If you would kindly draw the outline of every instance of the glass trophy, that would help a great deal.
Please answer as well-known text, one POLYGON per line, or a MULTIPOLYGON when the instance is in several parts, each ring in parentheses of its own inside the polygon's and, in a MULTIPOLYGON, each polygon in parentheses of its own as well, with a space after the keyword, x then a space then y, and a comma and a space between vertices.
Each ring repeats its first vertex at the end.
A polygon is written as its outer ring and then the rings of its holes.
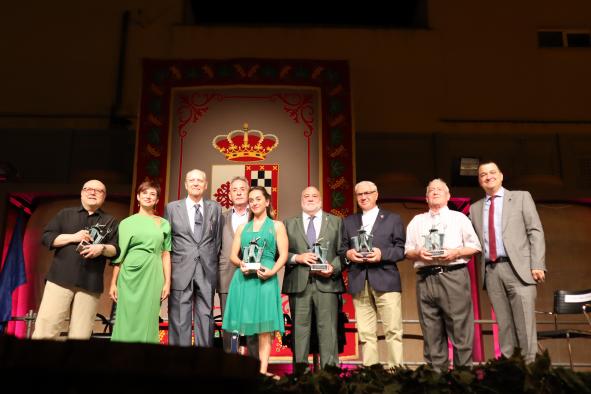
POLYGON ((428 235, 423 235, 424 241, 424 246, 426 250, 430 252, 433 257, 443 256, 444 252, 443 246, 444 238, 444 234, 439 232, 438 228, 431 228, 428 235))
POLYGON ((84 229, 89 232, 91 240, 89 241, 84 241, 80 242, 76 248, 76 251, 80 253, 86 246, 94 244, 101 244, 105 239, 113 230, 113 219, 104 224, 97 223, 84 229))
POLYGON ((261 265, 261 260, 265 245, 266 245, 266 241, 262 240, 264 241, 261 247, 258 243, 259 237, 252 239, 247 246, 243 247, 243 260, 245 264, 247 270, 251 273, 253 273, 260 269, 261 265))
POLYGON ((364 228, 364 226, 361 226, 358 231, 358 235, 351 238, 353 248, 359 253, 363 255, 364 257, 373 251, 372 242, 373 238, 373 234, 368 234, 364 228))
POLYGON ((310 271, 326 271, 328 268, 328 263, 326 258, 328 250, 328 243, 326 247, 321 247, 320 241, 323 239, 319 238, 311 247, 310 252, 314 253, 317 258, 317 262, 310 265, 310 271))

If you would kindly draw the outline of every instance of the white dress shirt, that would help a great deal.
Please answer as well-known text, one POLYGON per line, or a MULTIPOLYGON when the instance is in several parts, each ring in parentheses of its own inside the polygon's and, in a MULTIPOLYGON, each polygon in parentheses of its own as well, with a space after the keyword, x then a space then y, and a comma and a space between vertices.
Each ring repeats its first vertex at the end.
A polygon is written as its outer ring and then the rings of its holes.
POLYGON ((232 210, 231 219, 231 223, 234 233, 237 229, 239 225, 244 224, 248 222, 249 212, 248 208, 245 210, 243 214, 239 214, 235 209, 233 206, 232 210))
MULTIPOLYGON (((430 211, 425 213, 416 215, 411 221, 408 226, 405 247, 405 253, 414 250, 419 250, 424 247, 425 241, 424 236, 428 236, 432 228, 437 228, 439 232, 444 234, 443 249, 456 249, 466 247, 481 251, 481 245, 470 221, 467 216, 460 212, 450 210, 445 206, 436 214, 430 211)), ((425 261, 417 260, 414 264, 415 269, 427 265, 441 265, 446 263, 435 261, 425 261)), ((449 263, 449 265, 469 263, 470 258, 460 258, 449 263)))
MULTIPOLYGON (((315 231, 316 236, 316 240, 318 240, 320 233, 321 226, 322 220, 322 210, 320 210, 314 215, 314 219, 313 223, 315 231)), ((309 225, 309 221, 311 217, 311 216, 304 212, 302 212, 302 217, 304 226, 304 230, 306 234, 309 225)))
POLYGON ((374 225, 376 220, 379 213, 379 209, 378 206, 377 206, 366 212, 363 212, 362 217, 362 223, 367 234, 371 234, 374 225))
POLYGON ((200 205, 200 210, 202 215, 204 215, 204 211, 203 198, 198 202, 196 203, 189 197, 187 197, 185 201, 186 203, 186 207, 189 219, 189 223, 191 228, 191 231, 194 232, 195 220, 196 209, 195 206, 196 204, 200 205))

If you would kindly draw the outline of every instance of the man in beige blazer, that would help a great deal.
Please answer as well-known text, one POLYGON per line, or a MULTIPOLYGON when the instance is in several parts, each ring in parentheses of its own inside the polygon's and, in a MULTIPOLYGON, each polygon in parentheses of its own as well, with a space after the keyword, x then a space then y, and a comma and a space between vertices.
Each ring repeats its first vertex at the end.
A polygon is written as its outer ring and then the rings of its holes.
MULTIPOLYGON (((219 259, 218 280, 217 290, 220 301, 220 311, 223 318, 230 283, 237 268, 230 260, 230 253, 235 231, 240 224, 247 223, 249 218, 248 201, 248 182, 246 178, 238 176, 233 178, 230 183, 230 191, 229 196, 233 206, 222 214, 223 227, 222 230, 222 242, 219 259)), ((252 357, 258 358, 258 335, 247 336, 247 341, 248 355, 252 357)), ((231 352, 231 332, 223 332, 223 347, 226 352, 231 352)))
POLYGON ((322 210, 322 196, 316 187, 308 187, 303 190, 301 198, 302 213, 284 221, 287 230, 289 242, 289 255, 285 270, 282 292, 289 295, 290 311, 293 323, 293 337, 294 363, 307 363, 310 346, 312 311, 315 313, 321 366, 338 365, 338 342, 337 329, 338 295, 345 290, 341 274, 341 262, 338 253, 341 240, 341 219, 322 210), (327 249, 326 259, 328 263, 327 269, 322 271, 311 271, 311 264, 318 263, 315 254, 310 252, 311 246, 316 242, 327 249))
POLYGON ((484 286, 493 305, 499 329, 499 338, 502 354, 508 357, 512 355, 515 348, 520 347, 527 362, 534 362, 537 346, 535 310, 536 284, 545 281, 545 241, 542 225, 533 200, 529 192, 523 191, 509 191, 502 187, 503 175, 495 162, 485 162, 480 164, 478 171, 479 183, 486 193, 486 197, 471 205, 470 216, 483 248, 481 270, 484 286))

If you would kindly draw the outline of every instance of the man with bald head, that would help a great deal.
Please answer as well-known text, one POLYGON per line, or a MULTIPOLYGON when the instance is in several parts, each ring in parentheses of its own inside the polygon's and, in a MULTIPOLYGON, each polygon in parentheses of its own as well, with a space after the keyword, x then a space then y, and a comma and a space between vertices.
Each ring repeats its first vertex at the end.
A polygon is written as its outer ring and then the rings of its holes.
POLYGON ((103 291, 103 273, 107 258, 113 258, 118 254, 117 237, 117 222, 114 217, 101 210, 106 197, 106 186, 98 180, 89 180, 81 188, 81 206, 62 209, 46 226, 42 238, 42 243, 51 250, 55 250, 53 261, 49 271, 40 307, 37 315, 33 339, 54 339, 60 336, 69 317, 68 339, 90 339, 92 332, 100 295, 103 291))
POLYGON ((439 179, 434 179, 427 185, 426 196, 429 211, 415 216, 408 225, 405 249, 407 259, 413 260, 417 275, 416 280, 416 289, 419 318, 424 340, 424 357, 426 362, 439 372, 446 372, 449 366, 448 347, 448 338, 452 341, 454 367, 471 367, 472 357, 474 322, 470 280, 467 264, 472 256, 481 250, 480 243, 469 219, 463 213, 451 210, 446 206, 451 196, 446 183, 439 179))
POLYGON ((222 229, 221 207, 217 202, 203 198, 208 185, 206 173, 195 168, 186 174, 185 185, 187 198, 166 204, 164 217, 170 222, 172 231, 171 272, 171 288, 168 307, 169 331, 169 341, 170 345, 192 346, 192 328, 194 322, 194 345, 200 347, 213 347, 213 299, 217 281, 222 229))
POLYGON ((353 295, 359 338, 362 345, 363 365, 378 364, 377 323, 379 317, 382 321, 387 351, 387 365, 390 369, 403 364, 401 297, 401 283, 397 262, 404 258, 405 231, 401 218, 398 214, 377 207, 378 191, 376 184, 369 181, 363 181, 356 184, 354 192, 361 212, 349 216, 343 221, 342 240, 340 251, 341 257, 346 258, 349 277, 349 292, 353 295), (373 249, 368 255, 357 251, 352 237, 356 237, 361 228, 373 237, 373 249))
POLYGON ((338 294, 344 292, 344 287, 341 274, 341 262, 338 253, 341 240, 341 219, 322 210, 322 195, 316 187, 310 186, 302 191, 301 200, 302 214, 284 221, 289 241, 289 254, 284 276, 282 292, 289 295, 290 310, 293 323, 293 363, 307 363, 310 345, 312 313, 315 313, 321 366, 338 365, 338 343, 337 328, 338 294), (312 270, 312 264, 321 263, 311 249, 315 243, 326 249, 326 258, 327 268, 323 270, 312 270))

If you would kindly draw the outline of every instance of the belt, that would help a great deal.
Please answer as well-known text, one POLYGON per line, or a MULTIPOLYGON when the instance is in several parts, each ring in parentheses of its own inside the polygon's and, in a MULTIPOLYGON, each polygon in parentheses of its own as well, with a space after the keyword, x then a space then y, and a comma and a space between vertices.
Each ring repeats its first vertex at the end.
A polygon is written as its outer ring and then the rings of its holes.
POLYGON ((486 261, 485 265, 493 265, 499 263, 510 263, 510 259, 508 257, 502 256, 493 261, 491 260, 486 261))
POLYGON ((453 264, 455 265, 441 266, 428 266, 422 267, 418 269, 417 274, 421 275, 423 279, 429 276, 453 271, 467 267, 467 264, 453 264))

